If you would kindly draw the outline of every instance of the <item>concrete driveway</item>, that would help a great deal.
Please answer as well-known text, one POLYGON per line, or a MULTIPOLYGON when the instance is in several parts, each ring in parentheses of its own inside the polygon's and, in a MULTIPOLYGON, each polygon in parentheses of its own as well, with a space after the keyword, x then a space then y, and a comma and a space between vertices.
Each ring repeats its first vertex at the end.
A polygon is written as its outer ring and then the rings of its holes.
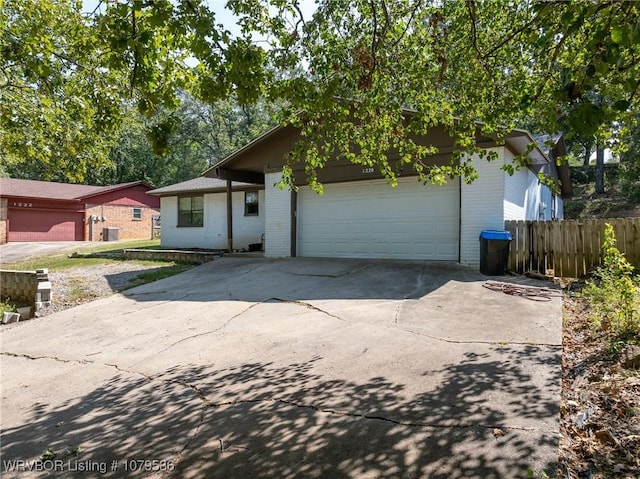
POLYGON ((92 244, 92 242, 76 241, 58 241, 54 242, 13 242, 0 245, 0 264, 7 264, 25 260, 31 257, 62 253, 66 251, 70 252, 85 246, 92 244))
POLYGON ((463 267, 435 263, 296 259, 279 260, 224 258, 175 276, 44 318, 2 328, 2 477, 32 477, 27 468, 50 466, 58 476, 91 477, 295 478, 300 477, 355 478, 527 478, 527 468, 555 475, 561 372, 561 299, 536 302, 483 288, 486 278, 463 267), (47 448, 58 454, 50 463, 34 463, 47 448))

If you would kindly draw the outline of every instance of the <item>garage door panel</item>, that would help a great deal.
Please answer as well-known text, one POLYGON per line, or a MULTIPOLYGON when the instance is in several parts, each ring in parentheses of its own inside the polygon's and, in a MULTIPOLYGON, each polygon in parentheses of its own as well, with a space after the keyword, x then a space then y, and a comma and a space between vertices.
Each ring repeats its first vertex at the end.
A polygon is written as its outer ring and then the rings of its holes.
POLYGON ((325 195, 317 195, 308 188, 300 188, 298 208, 298 251, 301 256, 313 256, 450 260, 458 260, 459 212, 458 182, 443 186, 422 185, 413 178, 400 179, 398 188, 392 188, 381 180, 352 183, 324 185, 325 195))
POLYGON ((8 235, 8 241, 12 242, 29 241, 72 241, 83 240, 83 214, 76 212, 46 211, 26 210, 16 210, 10 209, 8 212, 9 228, 8 235))

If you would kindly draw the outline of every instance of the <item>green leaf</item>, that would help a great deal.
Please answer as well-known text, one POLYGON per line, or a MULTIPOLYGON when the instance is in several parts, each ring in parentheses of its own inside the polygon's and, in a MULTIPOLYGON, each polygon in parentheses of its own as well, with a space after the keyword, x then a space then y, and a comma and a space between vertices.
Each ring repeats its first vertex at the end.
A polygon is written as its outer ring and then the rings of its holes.
POLYGON ((622 44, 624 41, 624 29, 620 26, 613 26, 611 29, 611 39, 617 44, 622 44))
POLYGON ((629 101, 624 99, 623 99, 616 101, 613 106, 615 110, 622 111, 626 111, 630 106, 631 105, 629 101))

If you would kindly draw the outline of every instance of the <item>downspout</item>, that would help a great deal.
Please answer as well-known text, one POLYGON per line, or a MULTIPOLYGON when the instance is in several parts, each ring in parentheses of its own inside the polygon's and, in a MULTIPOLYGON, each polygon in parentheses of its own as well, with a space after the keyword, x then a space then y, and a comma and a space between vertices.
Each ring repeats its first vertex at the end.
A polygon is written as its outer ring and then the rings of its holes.
POLYGON ((227 246, 230 253, 234 252, 233 251, 233 231, 232 208, 232 181, 229 174, 227 175, 226 182, 227 223, 227 246))

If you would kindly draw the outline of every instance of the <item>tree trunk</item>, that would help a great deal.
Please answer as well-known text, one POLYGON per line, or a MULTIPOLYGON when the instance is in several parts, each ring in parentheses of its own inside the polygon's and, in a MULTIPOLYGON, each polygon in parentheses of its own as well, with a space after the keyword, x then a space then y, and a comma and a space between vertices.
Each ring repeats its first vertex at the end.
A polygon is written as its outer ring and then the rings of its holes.
POLYGON ((601 145, 598 145, 596 151, 596 157, 595 180, 595 192, 598 194, 602 194, 605 192, 604 183, 604 150, 601 145))
POLYGON ((583 166, 588 167, 590 163, 590 158, 593 148, 593 140, 591 141, 586 141, 582 143, 581 143, 584 149, 584 151, 583 166))

